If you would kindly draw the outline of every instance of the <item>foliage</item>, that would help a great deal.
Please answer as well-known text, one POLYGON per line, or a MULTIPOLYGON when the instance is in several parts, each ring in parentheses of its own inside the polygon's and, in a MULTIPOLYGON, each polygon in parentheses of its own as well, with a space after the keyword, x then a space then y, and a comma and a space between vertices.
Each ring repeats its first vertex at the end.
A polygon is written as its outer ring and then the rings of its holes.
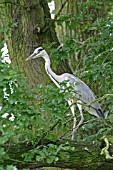
MULTIPOLYGON (((63 158, 66 157, 65 152, 64 154, 59 151, 71 150, 70 151, 74 149, 74 147, 66 146, 62 144, 58 146, 54 144, 48 144, 48 145, 43 147, 41 146, 38 147, 33 150, 32 151, 33 155, 36 154, 36 161, 47 162, 49 164, 57 162, 58 160, 63 158)), ((24 159, 29 162, 29 161, 31 162, 32 160, 31 153, 26 153, 22 156, 26 158, 24 159)))
MULTIPOLYGON (((1 78, 0 91, 1 89, 1 99, 2 106, 0 114, 0 120, 1 126, 0 133, 1 131, 0 145, 1 147, 0 151, 1 165, 5 160, 10 159, 10 157, 4 147, 6 145, 17 144, 21 143, 25 141, 32 144, 34 149, 28 153, 22 153, 22 157, 25 162, 30 162, 34 160, 39 161, 45 161, 48 163, 52 163, 61 159, 64 155, 59 151, 73 149, 65 146, 67 144, 61 145, 51 144, 51 142, 46 146, 41 145, 37 146, 38 143, 42 142, 45 138, 56 143, 57 141, 61 140, 71 133, 70 120, 72 123, 72 116, 68 115, 69 108, 65 101, 65 94, 55 87, 49 86, 38 85, 38 91, 32 90, 27 90, 31 89, 27 84, 25 78, 20 78, 19 73, 12 69, 10 64, 5 63, 1 62, 0 65, 2 71, 0 76, 1 78), (35 97, 40 95, 39 99, 37 104, 34 98, 35 93, 35 97)), ((113 131, 112 124, 112 118, 111 114, 108 118, 108 124, 104 125, 102 120, 100 125, 100 121, 89 122, 89 123, 83 125, 76 137, 76 141, 95 141, 100 139, 104 135, 109 134, 113 131), (96 129, 93 133, 92 129, 96 129), (79 137, 79 133, 81 134, 79 137)), ((79 113, 76 118, 79 119, 79 113)), ((70 95, 70 93, 67 92, 67 95, 70 95)))

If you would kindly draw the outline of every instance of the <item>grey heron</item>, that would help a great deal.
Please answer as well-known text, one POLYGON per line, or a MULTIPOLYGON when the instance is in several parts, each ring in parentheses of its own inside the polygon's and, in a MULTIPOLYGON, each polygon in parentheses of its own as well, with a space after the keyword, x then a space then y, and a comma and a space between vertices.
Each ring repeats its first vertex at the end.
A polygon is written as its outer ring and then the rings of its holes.
POLYGON ((74 121, 73 125, 72 140, 74 139, 76 131, 81 124, 83 123, 84 119, 83 114, 82 112, 83 108, 88 111, 91 115, 93 115, 98 118, 103 117, 104 119, 104 115, 100 106, 98 102, 92 102, 96 100, 96 97, 91 89, 80 79, 71 74, 67 73, 65 73, 61 75, 57 75, 51 68, 50 64, 50 60, 49 56, 46 51, 41 47, 39 47, 34 50, 33 54, 32 54, 25 60, 27 61, 33 59, 35 59, 41 57, 45 60, 45 68, 46 72, 50 78, 55 84, 58 88, 62 88, 61 87, 60 83, 66 81, 70 82, 66 84, 68 84, 69 87, 69 84, 72 84, 74 92, 72 94, 72 98, 66 99, 70 107, 73 117, 74 121), (78 103, 77 104, 78 108, 80 112, 81 119, 76 127, 76 123, 75 108, 75 107, 74 99, 76 99, 78 103), (91 103, 91 102, 93 103, 89 106, 85 106, 82 104, 86 104, 91 103), (80 84, 77 84, 78 83, 80 84))

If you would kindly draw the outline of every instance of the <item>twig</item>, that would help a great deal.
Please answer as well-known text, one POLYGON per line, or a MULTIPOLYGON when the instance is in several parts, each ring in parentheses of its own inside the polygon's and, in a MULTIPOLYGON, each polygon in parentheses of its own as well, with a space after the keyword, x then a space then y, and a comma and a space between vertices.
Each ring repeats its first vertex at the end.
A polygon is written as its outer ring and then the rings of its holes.
POLYGON ((26 162, 22 161, 16 159, 8 158, 8 160, 15 162, 21 163, 22 164, 26 164, 26 162))
POLYGON ((89 106, 94 103, 97 102, 101 101, 107 97, 109 96, 113 97, 113 94, 105 94, 105 95, 89 103, 88 106, 89 106))
MULTIPOLYGON (((42 32, 45 32, 46 31, 54 24, 58 17, 61 12, 68 1, 69 0, 66 0, 62 5, 60 9, 56 15, 55 16, 54 20, 52 20, 48 26, 44 26, 42 29, 42 32)), ((45 23, 45 25, 46 25, 46 24, 45 23)))
POLYGON ((73 102, 69 107, 69 108, 75 104, 79 104, 83 106, 90 107, 91 107, 94 109, 96 108, 93 108, 93 106, 90 106, 93 104, 97 102, 101 101, 107 97, 109 96, 113 97, 113 94, 106 94, 103 96, 98 98, 98 99, 91 101, 93 102, 87 103, 83 103, 76 101, 81 99, 75 99, 77 100, 73 102))
POLYGON ((62 119, 58 119, 55 123, 51 125, 47 131, 46 130, 38 141, 39 144, 48 134, 48 133, 54 129, 60 121, 62 119))
POLYGON ((98 58, 99 57, 105 53, 108 52, 113 52, 113 48, 112 48, 110 49, 109 49, 105 51, 104 51, 96 56, 94 60, 97 60, 98 58))

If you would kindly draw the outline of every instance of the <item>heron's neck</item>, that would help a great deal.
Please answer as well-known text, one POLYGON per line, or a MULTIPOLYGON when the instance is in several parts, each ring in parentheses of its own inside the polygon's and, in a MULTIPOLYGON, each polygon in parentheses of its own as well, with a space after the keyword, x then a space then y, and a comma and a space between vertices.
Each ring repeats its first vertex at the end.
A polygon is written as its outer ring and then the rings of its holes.
POLYGON ((49 56, 43 59, 45 59, 45 68, 46 72, 51 79, 56 85, 59 89, 60 87, 59 83, 60 81, 60 76, 55 74, 52 70, 50 65, 50 61, 49 56))

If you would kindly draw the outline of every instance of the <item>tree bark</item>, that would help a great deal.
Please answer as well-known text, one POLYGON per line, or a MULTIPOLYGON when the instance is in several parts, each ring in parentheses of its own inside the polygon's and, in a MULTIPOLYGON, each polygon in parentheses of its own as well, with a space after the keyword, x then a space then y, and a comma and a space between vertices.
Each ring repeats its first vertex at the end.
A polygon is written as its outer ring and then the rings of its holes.
POLYGON ((92 36, 95 32, 93 31, 87 32, 83 32, 82 27, 88 24, 94 23, 98 18, 103 18, 107 15, 106 10, 105 2, 104 0, 100 1, 102 4, 102 5, 98 2, 95 6, 95 2, 93 2, 93 0, 89 3, 85 0, 55 0, 55 13, 57 14, 59 13, 59 14, 56 19, 56 30, 58 38, 60 42, 64 41, 67 37, 74 38, 80 41, 80 42, 84 41, 88 38, 92 36), (64 22, 60 25, 58 23, 59 20, 62 20, 62 17, 67 17, 66 20, 63 19, 64 22), (74 25, 70 27, 70 25, 74 25), (58 12, 60 11, 60 13, 58 12), (81 20, 80 18, 81 16, 81 20))
POLYGON ((45 83, 45 85, 48 81, 48 78, 45 73, 44 66, 44 62, 39 60, 35 60, 30 62, 25 61, 28 56, 32 53, 33 53, 34 49, 43 44, 49 44, 53 42, 56 42, 58 46, 58 40, 55 32, 54 25, 55 24, 51 25, 51 20, 48 5, 46 1, 46 0, 40 1, 42 0, 33 0, 35 1, 29 0, 19 0, 21 1, 16 0, 12 0, 5 3, 4 4, 6 8, 5 8, 4 12, 7 16, 6 21, 2 24, 7 24, 11 23, 15 25, 11 26, 10 35, 5 34, 5 39, 7 42, 8 47, 11 60, 13 67, 17 66, 24 76, 28 77, 30 82, 35 83, 33 84, 41 83, 45 83))
MULTIPOLYGON (((34 161, 28 163, 24 162, 24 161, 21 156, 23 152, 24 153, 29 152, 31 149, 32 151, 32 145, 26 143, 18 145, 19 146, 15 145, 5 146, 5 147, 10 155, 10 159, 5 161, 5 163, 6 165, 12 163, 10 164, 16 165, 18 169, 28 168, 33 169, 44 167, 51 167, 68 168, 80 170, 98 170, 96 169, 103 170, 112 170, 113 164, 113 160, 106 160, 105 157, 100 155, 101 149, 100 144, 99 142, 94 144, 92 142, 86 143, 81 143, 77 144, 73 142, 68 142, 70 143, 66 145, 74 147, 73 151, 67 150, 63 150, 59 153, 61 153, 65 154, 65 157, 61 159, 54 163, 48 164, 46 161, 38 162, 34 160, 34 161)), ((113 154, 113 147, 112 145, 111 151, 113 154)))
MULTIPOLYGON (((55 11, 56 15, 59 14, 56 19, 56 28, 57 36, 60 42, 62 42, 66 40, 67 36, 72 37, 74 37, 75 33, 74 28, 73 30, 69 29, 69 28, 66 23, 65 20, 61 25, 57 24, 59 23, 59 20, 63 19, 61 18, 67 16, 71 14, 71 15, 76 16, 77 13, 76 10, 77 7, 76 0, 55 0, 55 11)), ((70 23, 70 20, 69 21, 70 23)))

